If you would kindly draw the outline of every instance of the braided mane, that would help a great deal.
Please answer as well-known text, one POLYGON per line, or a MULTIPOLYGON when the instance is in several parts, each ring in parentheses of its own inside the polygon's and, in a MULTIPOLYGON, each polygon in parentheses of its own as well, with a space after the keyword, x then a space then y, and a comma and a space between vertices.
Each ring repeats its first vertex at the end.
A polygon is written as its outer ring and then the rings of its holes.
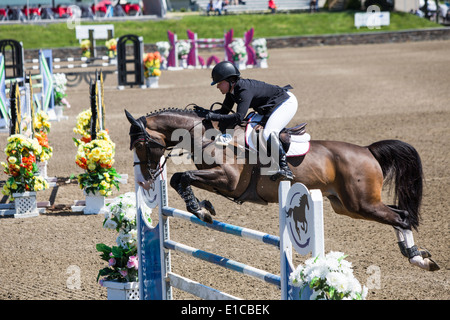
POLYGON ((187 108, 189 105, 187 107, 183 109, 177 108, 166 108, 157 110, 146 114, 146 117, 150 116, 154 116, 166 113, 171 112, 179 114, 195 114, 194 110, 192 109, 187 109, 187 108))

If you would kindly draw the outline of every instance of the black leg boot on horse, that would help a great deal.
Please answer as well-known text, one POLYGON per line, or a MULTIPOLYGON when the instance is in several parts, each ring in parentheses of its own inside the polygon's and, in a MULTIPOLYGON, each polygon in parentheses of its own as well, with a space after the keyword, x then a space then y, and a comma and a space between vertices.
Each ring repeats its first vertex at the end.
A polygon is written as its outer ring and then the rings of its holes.
POLYGON ((272 132, 269 137, 267 144, 267 148, 268 154, 271 158, 274 163, 278 164, 278 171, 269 178, 273 181, 276 181, 277 179, 286 180, 293 180, 294 176, 291 170, 288 165, 286 153, 281 142, 280 141, 277 133, 272 132))
POLYGON ((189 178, 184 174, 175 173, 170 182, 171 185, 177 192, 185 202, 187 211, 193 214, 199 218, 199 219, 208 223, 214 223, 211 214, 215 216, 215 211, 212 205, 208 200, 204 200, 200 202, 195 196, 193 192, 192 188, 189 182, 189 178))

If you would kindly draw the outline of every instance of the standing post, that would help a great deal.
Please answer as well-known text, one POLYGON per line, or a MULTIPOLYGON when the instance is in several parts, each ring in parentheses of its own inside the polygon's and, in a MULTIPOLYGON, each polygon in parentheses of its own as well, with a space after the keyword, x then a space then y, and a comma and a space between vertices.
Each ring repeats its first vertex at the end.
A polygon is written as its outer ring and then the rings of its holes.
POLYGON ((163 215, 162 208, 168 206, 168 201, 167 184, 165 180, 160 180, 160 191, 159 198, 160 196, 159 213, 159 224, 160 244, 161 266, 161 276, 162 298, 164 300, 172 300, 172 289, 170 284, 167 280, 168 274, 171 270, 171 257, 170 250, 164 248, 164 242, 169 240, 170 236, 169 223, 169 218, 163 215))
MULTIPOLYGON (((135 185, 136 192, 137 214, 136 218, 138 235, 138 245, 139 267, 138 273, 140 297, 141 300, 161 300, 166 299, 165 276, 166 265, 163 266, 163 258, 165 255, 161 236, 163 224, 161 221, 155 226, 149 225, 145 218, 143 217, 143 213, 146 207, 153 209, 157 207, 161 208, 161 197, 167 205, 167 194, 165 190, 161 190, 162 182, 167 180, 167 174, 165 169, 154 183, 150 190, 146 190, 136 182, 135 185)), ((134 166, 135 181, 140 181, 136 178, 142 176, 139 166, 134 166)), ((137 155, 134 150, 134 161, 138 161, 137 155)), ((165 161, 163 156, 160 161, 165 161)), ((168 228, 168 224, 164 225, 168 228)))
POLYGON ((10 113, 9 115, 7 104, 7 100, 5 91, 6 87, 5 80, 5 60, 1 52, 0 53, 0 114, 1 118, 5 128, 8 129, 9 127, 10 113))
POLYGON ((292 270, 291 264, 292 258, 292 245, 289 237, 288 232, 286 225, 286 214, 285 210, 286 202, 286 196, 291 186, 289 181, 281 181, 279 185, 279 224, 280 246, 280 265, 281 287, 281 300, 288 300, 288 289, 289 275, 292 270))
MULTIPOLYGON (((313 190, 309 191, 306 186, 300 183, 295 183, 291 188, 289 182, 281 182, 279 187, 280 219, 280 240, 282 289, 283 287, 283 277, 288 281, 289 274, 295 269, 292 263, 292 246, 300 255, 306 255, 311 252, 313 257, 324 256, 324 244, 323 211, 322 194, 320 190, 313 190), (285 276, 282 272, 286 272, 285 276)), ((282 291, 282 299, 295 300, 309 300, 312 292, 308 287, 304 288, 299 297, 300 288, 291 286, 286 282, 286 292, 282 291)))

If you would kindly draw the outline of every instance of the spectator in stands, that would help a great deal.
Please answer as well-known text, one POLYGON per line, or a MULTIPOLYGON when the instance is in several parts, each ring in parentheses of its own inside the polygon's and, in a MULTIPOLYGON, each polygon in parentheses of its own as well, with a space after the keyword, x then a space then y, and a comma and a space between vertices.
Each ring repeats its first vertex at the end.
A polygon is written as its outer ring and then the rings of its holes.
POLYGON ((227 10, 227 8, 226 8, 229 4, 229 0, 222 0, 222 10, 226 12, 227 10))
POLYGON ((222 13, 223 5, 222 0, 215 0, 214 4, 213 5, 214 10, 218 15, 222 15, 222 13))
POLYGON ((210 0, 207 6, 206 11, 206 12, 209 17, 210 13, 214 12, 214 9, 213 0, 210 0))
POLYGON ((310 13, 318 11, 317 10, 316 8, 317 4, 317 0, 310 0, 309 6, 310 8, 310 13))
POLYGON ((268 7, 271 11, 272 14, 276 13, 277 6, 276 5, 274 0, 269 0, 268 3, 268 7))

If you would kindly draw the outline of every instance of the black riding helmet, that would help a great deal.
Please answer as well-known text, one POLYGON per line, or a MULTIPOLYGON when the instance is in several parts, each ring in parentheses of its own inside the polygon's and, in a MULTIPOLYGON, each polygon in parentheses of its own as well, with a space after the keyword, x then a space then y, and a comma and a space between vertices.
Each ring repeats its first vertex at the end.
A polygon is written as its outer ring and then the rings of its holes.
POLYGON ((219 82, 229 78, 230 77, 235 76, 239 77, 240 73, 238 69, 234 66, 234 64, 228 61, 222 61, 215 66, 212 71, 212 80, 211 85, 215 85, 219 82))

